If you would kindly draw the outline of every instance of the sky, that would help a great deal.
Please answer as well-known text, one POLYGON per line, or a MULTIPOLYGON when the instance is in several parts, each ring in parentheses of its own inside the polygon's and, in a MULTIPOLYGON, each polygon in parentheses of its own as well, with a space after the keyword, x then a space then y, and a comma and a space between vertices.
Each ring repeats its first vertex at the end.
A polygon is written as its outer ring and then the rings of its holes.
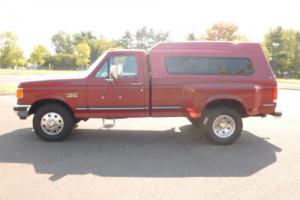
POLYGON ((172 41, 184 41, 187 34, 193 32, 197 35, 203 34, 208 27, 217 22, 224 21, 237 24, 239 27, 239 33, 245 35, 250 41, 261 42, 265 33, 271 29, 280 25, 286 28, 291 28, 300 30, 300 1, 296 0, 248 0, 248 1, 236 0, 168 0, 70 0, 0 0, 0 33, 7 31, 12 31, 18 35, 20 47, 24 50, 26 56, 30 55, 30 53, 36 44, 43 44, 53 51, 51 40, 52 35, 60 31, 64 31, 72 33, 82 31, 92 31, 97 37, 101 35, 110 39, 116 39, 122 36, 126 30, 134 31, 139 28, 145 26, 150 27, 156 30, 169 31, 172 41))

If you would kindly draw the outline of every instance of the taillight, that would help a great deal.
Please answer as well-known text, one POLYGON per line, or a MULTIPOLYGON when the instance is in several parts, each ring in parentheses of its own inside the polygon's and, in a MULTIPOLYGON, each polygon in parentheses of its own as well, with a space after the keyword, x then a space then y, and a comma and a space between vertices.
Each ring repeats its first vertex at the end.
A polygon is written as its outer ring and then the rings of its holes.
POLYGON ((277 99, 278 92, 277 87, 277 83, 273 88, 272 97, 273 101, 276 101, 277 99))

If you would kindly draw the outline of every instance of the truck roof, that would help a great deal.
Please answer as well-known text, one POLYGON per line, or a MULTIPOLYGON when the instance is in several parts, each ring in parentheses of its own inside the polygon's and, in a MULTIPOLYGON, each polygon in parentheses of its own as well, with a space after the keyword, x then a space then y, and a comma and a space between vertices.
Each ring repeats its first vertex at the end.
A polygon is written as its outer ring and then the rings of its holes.
POLYGON ((139 49, 126 49, 116 48, 112 48, 107 51, 114 52, 147 52, 145 50, 139 49))
POLYGON ((261 45, 259 43, 241 42, 243 43, 238 42, 218 41, 194 41, 190 42, 161 42, 149 49, 150 52, 157 51, 187 51, 208 50, 231 50, 234 48, 244 49, 245 48, 256 48, 261 45))

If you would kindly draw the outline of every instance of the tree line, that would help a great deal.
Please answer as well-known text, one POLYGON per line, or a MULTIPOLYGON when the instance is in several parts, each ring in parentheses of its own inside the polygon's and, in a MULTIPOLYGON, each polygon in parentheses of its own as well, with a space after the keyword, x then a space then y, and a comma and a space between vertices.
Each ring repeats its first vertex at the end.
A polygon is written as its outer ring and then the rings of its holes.
MULTIPOLYGON (((158 31, 146 27, 142 27, 134 32, 126 31, 123 36, 117 39, 108 39, 102 36, 98 37, 91 32, 81 32, 72 34, 60 31, 52 36, 51 41, 56 53, 52 54, 42 43, 35 46, 29 57, 25 58, 22 50, 18 44, 17 36, 11 32, 2 33, 0 37, 0 68, 11 68, 17 66, 34 66, 38 68, 51 69, 83 69, 93 62, 106 50, 112 48, 139 49, 147 49, 159 42, 164 41, 170 41, 170 34, 166 31, 158 31)), ((300 78, 300 30, 284 29, 280 26, 270 30, 265 35, 262 44, 265 53, 274 71, 278 77, 289 76, 300 78)), ((248 41, 246 36, 239 34, 239 29, 237 25, 231 23, 219 22, 208 28, 204 34, 189 33, 185 36, 187 41, 198 41, 202 40, 221 41, 248 41)))

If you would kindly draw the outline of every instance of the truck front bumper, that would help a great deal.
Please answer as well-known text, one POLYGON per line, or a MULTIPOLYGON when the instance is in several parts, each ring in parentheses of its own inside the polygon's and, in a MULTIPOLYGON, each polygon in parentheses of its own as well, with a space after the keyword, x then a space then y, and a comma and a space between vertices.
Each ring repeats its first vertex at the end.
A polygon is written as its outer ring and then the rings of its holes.
POLYGON ((20 119, 26 119, 28 117, 29 113, 29 112, 31 105, 15 105, 13 108, 15 112, 16 112, 20 119))

